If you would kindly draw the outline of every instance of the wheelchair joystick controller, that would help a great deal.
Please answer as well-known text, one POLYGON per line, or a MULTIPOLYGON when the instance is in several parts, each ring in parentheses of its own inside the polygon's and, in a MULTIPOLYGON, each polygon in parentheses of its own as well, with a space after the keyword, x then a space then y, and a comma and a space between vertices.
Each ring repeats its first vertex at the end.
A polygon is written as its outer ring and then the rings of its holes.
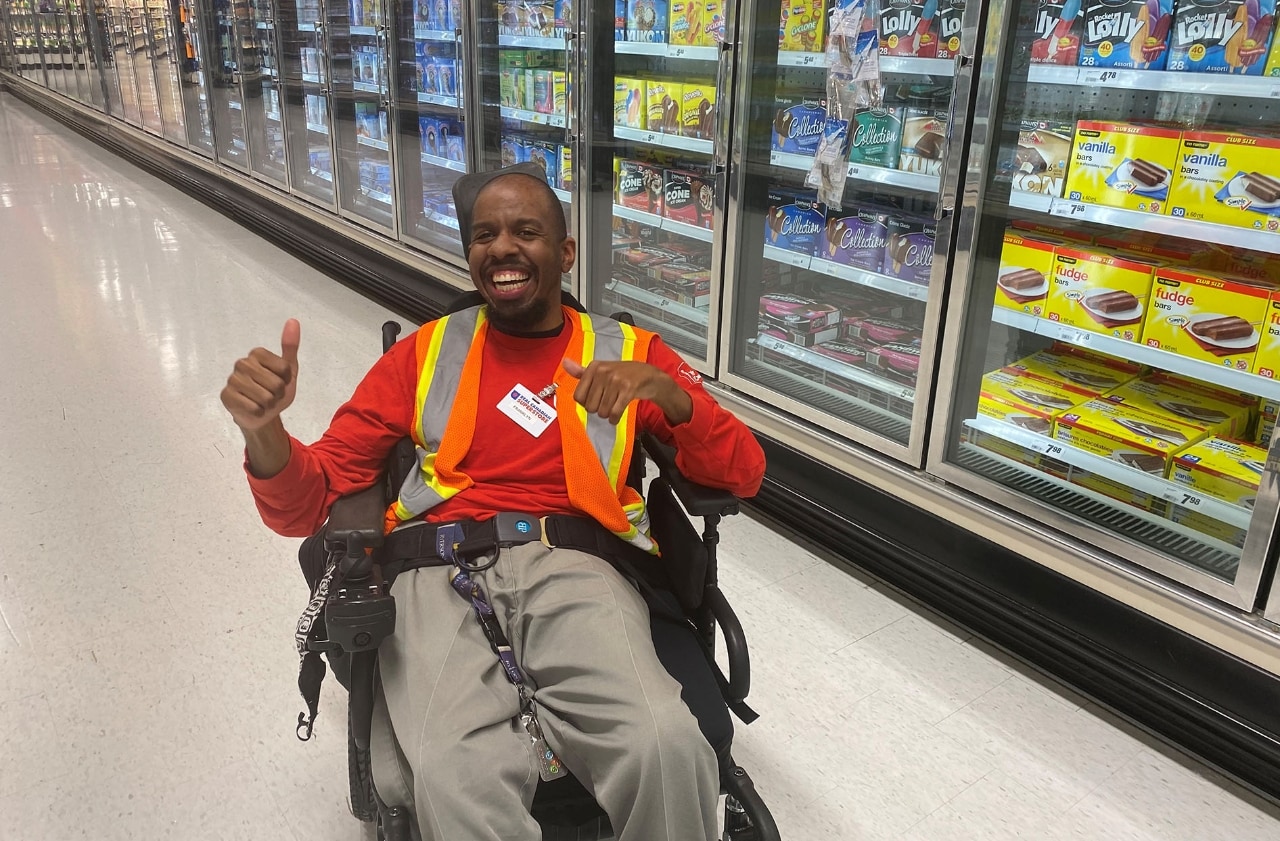
POLYGON ((374 563, 359 534, 353 533, 347 536, 344 553, 339 562, 337 573, 338 584, 330 593, 325 605, 325 622, 329 644, 339 651, 350 653, 376 650, 382 641, 394 631, 396 615, 394 599, 387 591, 378 565, 374 563))

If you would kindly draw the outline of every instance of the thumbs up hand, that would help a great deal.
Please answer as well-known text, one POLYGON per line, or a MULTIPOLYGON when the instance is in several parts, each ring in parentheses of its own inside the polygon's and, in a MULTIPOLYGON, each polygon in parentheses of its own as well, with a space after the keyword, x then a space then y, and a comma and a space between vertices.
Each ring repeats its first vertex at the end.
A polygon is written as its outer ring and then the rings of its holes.
POLYGON ((281 353, 277 354, 260 347, 252 349, 247 356, 238 360, 221 394, 221 401, 239 427, 247 433, 262 429, 277 419, 292 403, 295 397, 298 371, 298 350, 300 342, 300 323, 295 319, 289 319, 284 326, 281 338, 281 353))

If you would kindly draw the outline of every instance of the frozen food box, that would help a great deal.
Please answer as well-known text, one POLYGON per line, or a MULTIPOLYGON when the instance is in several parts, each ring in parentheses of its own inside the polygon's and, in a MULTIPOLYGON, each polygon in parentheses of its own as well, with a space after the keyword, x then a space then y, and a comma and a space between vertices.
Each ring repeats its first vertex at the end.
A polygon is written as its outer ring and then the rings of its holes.
POLYGON ((1039 234, 1047 236, 1053 239, 1084 245, 1093 244, 1095 237, 1090 231, 1077 228, 1066 228, 1056 225, 1051 225, 1031 220, 1014 219, 1011 223, 1012 228, 1025 234, 1039 234))
POLYGON ((1209 254, 1202 267, 1215 272, 1246 280, 1274 283, 1280 276, 1280 254, 1269 254, 1222 246, 1212 243, 1206 243, 1209 254))
POLYGON ((663 206, 663 168, 647 162, 623 159, 619 162, 618 175, 617 200, 620 205, 633 209, 661 215, 663 206))
POLYGON ((1174 216, 1253 229, 1280 233, 1280 138, 1269 138, 1217 132, 1186 132, 1180 143, 1176 177, 1169 197, 1170 213, 1174 216))
POLYGON ((868 348, 864 345, 838 340, 834 340, 815 345, 812 349, 818 354, 843 363, 860 367, 865 367, 868 348))
POLYGON ((867 366, 898 382, 914 387, 917 381, 920 358, 920 345, 901 343, 889 343, 869 349, 867 355, 867 366))
POLYGON ((896 56, 937 57, 940 23, 939 9, 951 0, 881 0, 879 19, 879 49, 881 55, 896 56))
POLYGON ((1175 129, 1129 123, 1112 123, 1081 120, 1077 125, 1072 150, 1072 157, 1065 184, 1066 196, 1071 200, 1160 214, 1165 213, 1171 180, 1176 167, 1181 132, 1175 129))
POLYGON ((1198 510, 1177 505, 1170 505, 1169 518, 1185 528, 1197 532, 1224 543, 1242 548, 1247 537, 1247 530, 1218 520, 1203 513, 1198 510))
POLYGON ((1208 434, 1238 437, 1246 434, 1252 419, 1252 407, 1228 400, 1217 399, 1210 395, 1179 387, 1177 383, 1157 378, 1137 379, 1107 393, 1104 398, 1148 413, 1173 417, 1184 423, 1201 428, 1208 434))
POLYGON ((778 106, 773 124, 771 150, 796 154, 814 155, 821 139, 827 116, 821 93, 815 91, 803 93, 780 92, 774 99, 778 106))
POLYGON ((1021 123, 1017 147, 1004 157, 1001 169, 1009 174, 1013 190, 1057 197, 1062 195, 1069 161, 1071 157, 1074 128, 1074 124, 1058 121, 1027 120, 1021 123))
POLYGON ((937 19, 934 25, 938 36, 936 58, 952 59, 960 52, 961 44, 961 33, 967 0, 940 0, 937 11, 937 19))
POLYGON ((1260 447, 1269 448, 1277 420, 1280 415, 1280 401, 1269 398, 1262 398, 1259 402, 1259 412, 1255 434, 1252 441, 1260 447))
POLYGON ((840 264, 851 266, 873 272, 880 272, 883 264, 884 250, 888 240, 888 213, 869 208, 851 209, 842 211, 829 211, 818 251, 815 256, 840 264))
POLYGON ((1034 39, 1030 48, 1030 62, 1035 63, 1074 66, 1079 64, 1081 37, 1083 30, 1083 19, 1080 0, 1039 0, 1034 26, 1034 39))
POLYGON ((1254 370, 1259 376, 1269 379, 1280 379, 1280 292, 1274 292, 1269 300, 1263 324, 1262 333, 1255 360, 1254 370))
POLYGON ((902 214, 891 214, 887 226, 888 233, 881 270, 882 274, 925 286, 929 283, 932 267, 937 229, 937 224, 932 218, 902 214))
POLYGON ((837 340, 839 336, 839 329, 833 327, 810 333, 789 329, 772 322, 763 322, 758 325, 758 332, 760 336, 773 338, 802 347, 813 347, 820 344, 837 340))
POLYGON ((906 323, 885 318, 873 317, 852 318, 843 321, 844 338, 870 346, 876 346, 894 343, 903 344, 918 344, 922 336, 919 325, 906 323))
MULTIPOLYGON (((1273 30, 1273 34, 1271 46, 1264 70, 1264 75, 1271 77, 1280 77, 1280 37, 1273 30)), ((1280 30, 1280 27, 1275 27, 1276 30, 1280 30)))
POLYGON ((1101 398, 1095 398, 1059 414, 1055 419, 1053 437, 1078 449, 1125 465, 1144 472, 1163 477, 1174 454, 1205 437, 1204 430, 1164 415, 1154 415, 1101 398))
POLYGON ((1137 490, 1130 485, 1105 476, 1073 468, 1070 472, 1070 480, 1072 484, 1091 490, 1126 504, 1165 517, 1168 506, 1164 500, 1150 494, 1137 490))
POLYGON ((645 102, 646 82, 637 79, 617 77, 614 86, 614 125, 642 130, 646 129, 647 113, 645 102))
POLYGON ((680 105, 680 133, 686 137, 711 140, 714 136, 715 122, 716 89, 714 82, 700 82, 686 81, 681 88, 680 105))
POLYGON ((1024 377, 1012 371, 1003 369, 985 374, 981 382, 979 411, 983 414, 1007 421, 1035 433, 1047 436, 1051 434, 1054 416, 1091 400, 1091 392, 1070 385, 1029 377, 1024 377), (987 411, 983 411, 983 403, 987 404, 987 411))
POLYGON ((683 87, 677 83, 649 80, 645 86, 646 130, 671 134, 680 134, 680 104, 683 87))
POLYGON ((712 46, 725 41, 726 9, 727 0, 703 0, 702 21, 702 32, 695 44, 703 46, 712 46))
POLYGON ((881 108, 861 110, 855 113, 849 145, 850 149, 849 162, 855 164, 863 164, 893 169, 897 167, 899 160, 905 107, 895 105, 887 105, 881 108))
POLYGON ((664 217, 688 224, 709 229, 713 227, 715 196, 715 186, 712 177, 693 172, 668 169, 664 171, 664 197, 662 213, 664 217))
POLYGON ((573 29, 574 21, 574 0, 555 0, 554 6, 555 12, 555 37, 564 37, 565 34, 573 29))
POLYGON ((695 46, 701 44, 703 1, 699 0, 673 0, 670 4, 668 43, 678 46, 695 46))
POLYGON ((654 42, 661 43, 666 41, 668 32, 668 0, 627 0, 627 19, 626 40, 638 42, 654 42))
POLYGON ((1255 445, 1219 437, 1210 437, 1184 450, 1174 458, 1169 479, 1204 495, 1235 505, 1251 509, 1256 501, 1262 473, 1265 468, 1267 451, 1255 445))
POLYGON ((1140 370, 1139 365, 1119 360, 1105 360, 1101 358, 1091 358, 1069 353, 1056 353, 1050 348, 1035 353, 1011 363, 1004 370, 1019 376, 1043 381, 1087 393, 1091 398, 1119 388, 1136 377, 1140 370))
POLYGON ((1149 70, 1164 70, 1168 56, 1168 46, 1172 29, 1174 0, 1083 0, 1084 29, 1080 64, 1084 66, 1149 70))
POLYGON ((1064 245, 1063 241, 1039 234, 1025 234, 1010 228, 1004 235, 995 293, 995 305, 1039 317, 1044 316, 1054 268, 1054 256, 1058 247, 1064 245))
POLYGON ((824 28, 827 14, 825 0, 783 0, 779 30, 779 49, 789 51, 814 52, 823 50, 824 28))
POLYGON ((930 175, 940 175, 943 156, 947 141, 949 112, 946 107, 927 105, 908 105, 905 112, 900 147, 898 168, 904 171, 930 175))
POLYGON ((768 293, 759 298, 759 315, 764 321, 791 329, 812 333, 831 328, 838 328, 841 322, 841 313, 837 307, 807 297, 785 293, 768 293))
POLYGON ((816 193, 774 189, 768 193, 769 206, 765 218, 765 241, 767 245, 811 256, 817 248, 825 223, 825 214, 822 205, 817 202, 816 193))
POLYGON ((1172 265, 1203 265, 1207 267, 1212 255, 1212 249, 1206 244, 1159 235, 1140 236, 1149 232, 1110 232, 1095 239, 1097 246, 1111 251, 1145 256, 1172 265))
POLYGON ((1276 0, 1179 0, 1175 14, 1167 66, 1167 70, 1245 75, 1262 75, 1271 41, 1276 0))
POLYGON ((1252 371, 1271 294, 1268 288, 1190 269, 1164 267, 1157 270, 1153 284, 1143 331, 1143 344, 1192 358, 1244 371, 1252 371))
POLYGON ((568 91, 568 78, 566 72, 559 70, 552 70, 552 109, 550 113, 561 115, 567 115, 568 91))
POLYGON ((627 20, 627 0, 615 0, 614 37, 614 41, 623 41, 627 40, 626 34, 627 20))
POLYGON ((1142 322, 1145 315, 1154 273, 1158 263, 1141 257, 1113 254, 1089 248, 1064 245, 1057 248, 1046 307, 1046 318, 1057 323, 1138 343, 1142 336, 1142 322))

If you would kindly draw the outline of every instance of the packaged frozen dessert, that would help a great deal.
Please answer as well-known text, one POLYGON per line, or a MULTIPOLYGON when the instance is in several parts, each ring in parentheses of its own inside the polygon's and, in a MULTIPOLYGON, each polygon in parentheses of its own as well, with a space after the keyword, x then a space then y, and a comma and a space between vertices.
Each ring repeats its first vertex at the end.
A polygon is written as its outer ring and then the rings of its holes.
POLYGON ((1153 415, 1131 407, 1102 398, 1096 398, 1056 415, 1053 437, 1078 449, 1147 473, 1164 477, 1173 454, 1207 436, 1205 430, 1165 415, 1153 415))
POLYGON ((1034 28, 1035 38, 1030 47, 1030 62, 1035 63, 1075 66, 1079 63, 1081 37, 1084 19, 1081 13, 1082 0, 1041 0, 1037 7, 1034 28))
POLYGON ((938 224, 930 217, 920 217, 908 215, 893 214, 889 217, 887 225, 887 236, 881 270, 882 274, 922 285, 928 285, 931 273, 938 224))
POLYGON ((1046 317, 1051 321, 1133 342, 1139 341, 1153 278, 1157 263, 1143 257, 1109 253, 1092 248, 1063 245, 1057 248, 1054 259, 1054 268, 1046 308, 1046 317))
POLYGON ((1176 7, 1167 70, 1242 75, 1262 75, 1272 35, 1276 4, 1275 0, 1181 0, 1176 7))
POLYGON ((1071 154, 1074 131, 1074 124, 1061 121, 1026 120, 1021 123, 1017 147, 1003 155, 1001 170, 1009 176, 1014 190, 1057 197, 1061 197, 1071 154))
POLYGON ((1083 121, 1077 123, 1072 152, 1072 158, 1065 185, 1066 196, 1071 200, 1160 214, 1165 213, 1170 186, 1177 162, 1181 132, 1175 129, 1130 123, 1083 121))
POLYGON ((902 105, 887 104, 882 108, 860 110, 855 113, 851 133, 849 159, 850 163, 871 165, 893 169, 898 167, 905 109, 902 105))
POLYGON ((1146 70, 1165 70, 1172 27, 1174 0, 1083 0, 1084 30, 1080 64, 1084 66, 1146 70))
POLYGON ((827 116, 821 92, 815 91, 796 92, 783 90, 775 96, 776 111, 772 129, 771 150, 796 154, 814 155, 821 139, 827 116))
POLYGON ((1173 417, 1186 424, 1203 429, 1207 434, 1240 437, 1247 433, 1253 419, 1253 408, 1248 405, 1182 387, 1179 383, 1156 376, 1137 379, 1107 393, 1104 399, 1152 414, 1173 417))
POLYGON ((1280 233, 1280 139, 1219 132, 1186 132, 1180 143, 1177 174, 1169 198, 1170 214, 1179 217, 1280 233))
POLYGON ((781 7, 781 17, 779 29, 779 49, 789 51, 815 52, 823 50, 825 27, 827 13, 825 0, 783 0, 781 7))
POLYGON ((1080 354, 1066 350, 1058 352, 1050 348, 1035 353, 1011 363, 1003 369, 1019 376, 1041 380, 1086 393, 1091 397, 1098 396, 1118 388, 1136 377, 1140 371, 1140 366, 1127 361, 1080 354))
POLYGON ((1014 229, 1005 231, 996 285, 995 306, 1037 316, 1044 316, 1054 268, 1054 255, 1063 242, 1044 235, 1023 233, 1014 229))
POLYGON ((1200 493, 1234 505, 1250 508, 1254 505, 1267 458, 1267 451, 1252 444, 1215 436, 1206 439, 1185 449, 1175 457, 1169 478, 1200 493))
POLYGON ((888 240, 888 226, 889 216, 886 212, 873 208, 859 208, 840 211, 829 211, 820 245, 816 256, 843 265, 847 265, 873 272, 880 272, 883 264, 884 250, 888 240))
POLYGON ((1269 288, 1196 270, 1164 267, 1157 270, 1144 324, 1143 344, 1192 358, 1244 371, 1252 371, 1271 295, 1269 288))
POLYGON ((775 188, 768 193, 769 206, 765 218, 765 245, 812 256, 816 250, 825 225, 825 212, 812 192, 775 188))

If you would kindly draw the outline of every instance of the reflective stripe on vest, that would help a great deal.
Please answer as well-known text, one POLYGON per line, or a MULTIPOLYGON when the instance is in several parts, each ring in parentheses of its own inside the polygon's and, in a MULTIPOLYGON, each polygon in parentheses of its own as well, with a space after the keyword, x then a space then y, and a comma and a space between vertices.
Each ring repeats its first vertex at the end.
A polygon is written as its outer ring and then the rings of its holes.
MULTIPOLYGON (((475 428, 482 353, 488 327, 482 306, 460 312, 423 327, 419 340, 420 365, 413 433, 419 467, 407 476, 398 498, 388 511, 388 528, 415 518, 473 484, 458 468, 471 443, 475 428)), ((630 405, 617 425, 586 410, 572 398, 577 381, 559 366, 553 379, 558 387, 556 409, 560 426, 567 490, 571 504, 622 539, 652 554, 658 549, 648 535, 649 521, 642 496, 625 484, 636 432, 635 404, 630 405)), ((588 314, 566 309, 572 334, 565 355, 586 367, 593 361, 646 361, 652 334, 603 318, 597 325, 588 314)))

